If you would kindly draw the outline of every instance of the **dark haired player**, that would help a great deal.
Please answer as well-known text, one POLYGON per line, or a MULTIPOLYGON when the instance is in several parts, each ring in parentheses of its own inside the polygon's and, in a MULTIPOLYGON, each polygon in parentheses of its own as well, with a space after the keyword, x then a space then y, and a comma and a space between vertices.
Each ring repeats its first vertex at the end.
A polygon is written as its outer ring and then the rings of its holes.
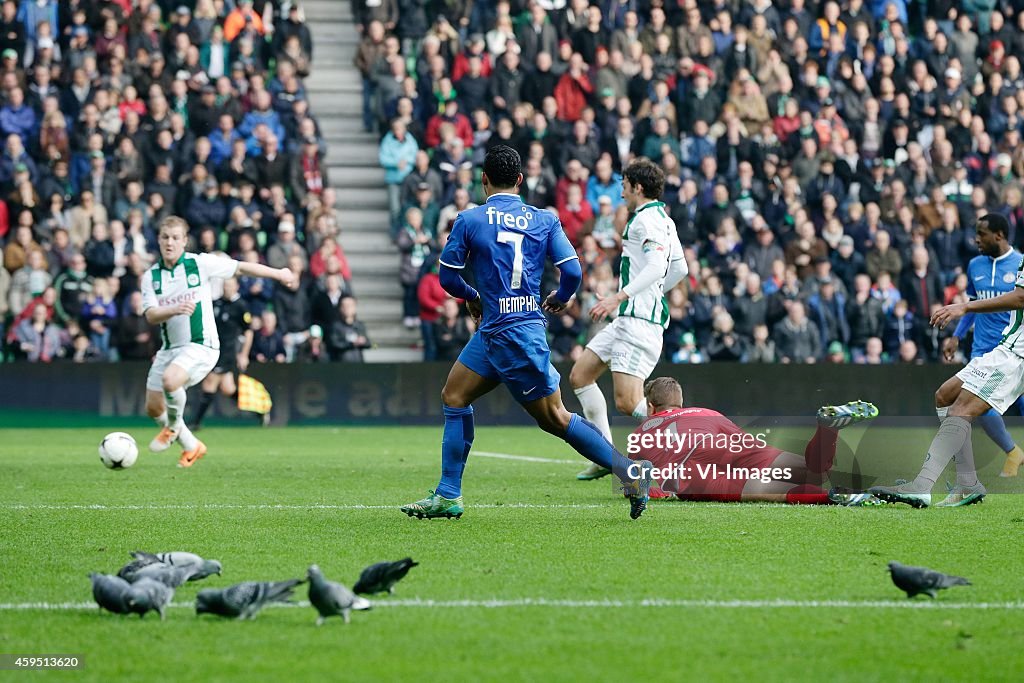
POLYGON ((684 406, 681 385, 672 377, 658 377, 645 384, 644 393, 648 415, 631 437, 639 456, 651 462, 655 468, 655 478, 662 490, 654 495, 676 495, 679 499, 727 502, 777 502, 793 504, 836 504, 851 507, 878 505, 883 501, 868 493, 825 490, 822 485, 834 463, 839 429, 877 417, 878 409, 871 403, 856 401, 844 405, 822 407, 817 414, 818 427, 801 456, 769 446, 755 435, 746 432, 724 415, 709 409, 684 406))
POLYGON ((616 473, 630 499, 630 517, 636 520, 646 508, 651 480, 648 468, 635 477, 626 472, 634 463, 618 452, 592 423, 566 410, 561 399, 558 372, 551 366, 544 312, 558 313, 565 309, 580 284, 582 273, 577 256, 554 213, 524 204, 517 193, 523 179, 520 155, 511 147, 497 144, 486 153, 481 181, 488 200, 481 206, 463 211, 457 216, 447 243, 440 257, 440 284, 451 296, 464 299, 480 327, 454 363, 442 392, 445 425, 442 442, 442 469, 440 483, 426 498, 401 507, 402 512, 419 518, 460 517, 464 512, 461 481, 474 437, 473 402, 503 383, 545 432, 558 436, 585 457, 616 473), (547 257, 560 269, 559 289, 541 303, 539 287, 547 257), (481 291, 468 285, 459 272, 468 267, 481 291))
MULTIPOLYGON (((963 315, 1013 311, 997 345, 984 355, 972 357, 968 365, 943 384, 936 393, 936 411, 942 423, 929 448, 921 470, 914 480, 892 486, 871 487, 870 491, 886 501, 906 503, 916 508, 931 506, 931 489, 951 459, 956 461, 957 484, 937 506, 958 507, 980 502, 986 494, 986 489, 977 478, 971 441, 972 421, 993 409, 1001 415, 1024 393, 1024 263, 1017 269, 1013 291, 991 298, 984 298, 942 307, 931 316, 931 325, 941 328, 963 315)), ((979 219, 976 226, 979 235, 986 232, 1008 234, 1008 222, 1001 214, 989 213, 979 219)))
MULTIPOLYGON (((1013 290, 1022 261, 1022 254, 1008 244, 1008 223, 1004 221, 979 221, 976 227, 976 243, 981 254, 970 261, 967 268, 967 293, 971 299, 988 299, 1013 290)), ((960 341, 973 326, 973 341, 970 355, 971 359, 984 355, 997 346, 1010 320, 1008 311, 978 315, 967 313, 959 322, 953 335, 944 341, 943 350, 945 358, 951 362, 960 341)), ((1002 415, 991 409, 978 421, 988 435, 1007 455, 1000 476, 1005 477, 1016 477, 1019 469, 1024 462, 1024 452, 1014 441, 1007 429, 1002 415)))
MULTIPOLYGON (((687 268, 675 223, 667 214, 661 201, 665 180, 664 171, 649 159, 642 157, 631 162, 624 171, 622 196, 632 216, 623 231, 621 265, 618 292, 599 301, 590 312, 592 320, 597 321, 617 315, 614 320, 590 341, 572 368, 570 380, 587 419, 594 423, 608 440, 612 440, 606 400, 596 382, 609 367, 612 372, 615 404, 620 412, 642 421, 647 415, 643 384, 653 371, 660 357, 664 332, 669 320, 669 311, 665 294, 687 275, 687 268)), ((610 473, 608 469, 592 464, 576 476, 581 480, 598 479, 610 473)))

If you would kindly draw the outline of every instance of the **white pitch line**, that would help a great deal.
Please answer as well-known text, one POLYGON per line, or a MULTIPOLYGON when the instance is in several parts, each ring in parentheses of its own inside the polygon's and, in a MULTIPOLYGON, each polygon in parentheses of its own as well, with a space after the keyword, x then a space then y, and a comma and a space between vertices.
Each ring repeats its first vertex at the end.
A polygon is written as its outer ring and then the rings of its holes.
POLYGON ((582 460, 555 459, 531 456, 525 456, 494 452, 480 451, 471 451, 470 458, 475 457, 486 457, 498 459, 514 460, 528 462, 556 464, 567 464, 582 465, 586 463, 582 460))
MULTIPOLYGON (((0 509, 15 510, 83 510, 106 511, 131 510, 390 510, 397 509, 400 505, 322 504, 201 504, 132 505, 78 504, 41 504, 0 504, 0 509)), ((546 504, 510 503, 508 504, 473 504, 472 508, 493 509, 588 509, 622 507, 621 505, 605 504, 546 504)))
MULTIPOLYGON (((432 600, 415 598, 407 599, 373 601, 374 608, 406 608, 499 609, 530 608, 580 609, 677 608, 710 609, 846 609, 1003 610, 1024 610, 1024 602, 982 602, 976 603, 908 600, 896 598, 892 600, 803 600, 775 599, 699 600, 652 598, 629 601, 625 600, 552 599, 540 598, 496 599, 476 600, 432 600)), ((0 603, 0 611, 70 611, 99 610, 94 602, 26 602, 22 603, 0 603)), ((306 608, 310 606, 307 601, 288 604, 272 604, 267 607, 306 608)), ((177 602, 170 604, 170 608, 193 609, 194 603, 177 602)))

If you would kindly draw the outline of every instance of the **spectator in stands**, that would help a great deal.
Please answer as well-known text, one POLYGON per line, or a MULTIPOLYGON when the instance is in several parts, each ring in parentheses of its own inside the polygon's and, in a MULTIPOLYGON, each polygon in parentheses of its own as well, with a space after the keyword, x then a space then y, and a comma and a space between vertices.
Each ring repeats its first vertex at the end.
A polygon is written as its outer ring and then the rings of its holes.
POLYGON ((92 291, 86 296, 82 311, 82 323, 88 331, 89 342, 95 357, 102 360, 110 360, 110 348, 112 333, 112 328, 117 319, 117 308, 110 288, 110 284, 106 278, 96 278, 92 291))
POLYGON ((17 346, 18 351, 30 362, 49 362, 64 355, 66 340, 66 334, 56 325, 48 321, 48 314, 46 306, 41 303, 33 306, 31 316, 21 321, 15 331, 17 346))
POLYGON ((114 336, 118 356, 120 360, 149 360, 159 347, 158 338, 152 325, 145 319, 141 292, 133 291, 129 296, 126 310, 117 321, 114 336))
POLYGON ((250 355, 251 360, 261 363, 283 363, 286 359, 286 351, 283 334, 277 325, 277 315, 269 308, 264 308, 260 315, 257 332, 254 337, 250 355))
POLYGON ((432 326, 433 344, 436 350, 436 360, 451 362, 455 360, 474 332, 475 326, 470 318, 460 315, 458 302, 449 297, 440 305, 441 311, 439 316, 432 326))
POLYGON ((404 291, 403 302, 403 325, 411 330, 419 325, 419 305, 417 295, 417 286, 419 282, 421 269, 432 251, 436 251, 437 244, 433 236, 424 226, 424 213, 419 207, 410 207, 404 212, 405 220, 396 238, 396 244, 401 254, 400 279, 404 291))
POLYGON ((363 350, 371 347, 367 334, 365 326, 357 317, 357 307, 355 298, 350 296, 343 296, 340 301, 338 318, 333 323, 328 336, 327 348, 331 361, 354 362, 363 362, 363 350))
POLYGON ((873 279, 877 278, 880 272, 899 273, 902 268, 902 260, 898 252, 891 248, 891 236, 886 230, 879 230, 875 235, 875 246, 869 250, 865 258, 865 265, 867 272, 873 279))
POLYGON ((30 106, 25 103, 24 91, 19 87, 15 87, 7 95, 6 104, 0 110, 0 133, 5 136, 16 135, 20 137, 23 146, 28 146, 30 134, 35 131, 37 124, 37 114, 30 106))
MULTIPOLYGON (((420 162, 418 155, 419 149, 417 141, 408 133, 405 122, 397 117, 391 124, 391 129, 381 142, 379 153, 380 164, 385 170, 385 181, 387 185, 388 201, 393 235, 400 217, 403 204, 402 192, 403 182, 413 171, 415 163, 418 174, 426 174, 429 164, 429 158, 424 153, 424 162, 420 162)), ((437 183, 440 187, 440 178, 437 183)))
POLYGON ((712 326, 713 332, 706 348, 708 359, 714 361, 740 361, 747 352, 747 342, 744 337, 736 333, 732 316, 724 310, 716 314, 712 326))
POLYGON ((223 228, 227 222, 227 210, 219 194, 219 185, 215 179, 211 177, 204 182, 202 194, 191 199, 185 213, 185 218, 191 225, 199 227, 208 226, 216 228, 223 228))
POLYGON ((437 236, 435 231, 440 213, 440 207, 438 203, 433 189, 429 183, 419 183, 415 189, 415 195, 413 201, 404 207, 406 211, 410 208, 415 208, 420 210, 423 229, 432 239, 437 236))
POLYGON ((554 96, 558 106, 557 110, 559 120, 569 122, 580 120, 583 108, 587 105, 587 100, 595 90, 589 78, 587 66, 580 52, 573 52, 569 62, 569 68, 560 78, 555 88, 554 96))
POLYGON ((274 268, 280 268, 287 267, 292 258, 297 258, 304 271, 309 260, 302 245, 296 239, 296 229, 293 221, 283 221, 278 225, 276 241, 267 250, 267 265, 274 268))
POLYGON ((274 295, 274 310, 279 312, 279 326, 283 336, 286 362, 293 362, 296 349, 308 339, 312 322, 312 308, 311 293, 313 285, 311 276, 306 272, 304 260, 299 255, 292 255, 286 265, 296 276, 293 280, 293 286, 276 287, 274 295))
POLYGON ((822 354, 822 349, 820 332, 816 324, 807 319, 804 304, 799 301, 794 301, 789 305, 787 316, 775 327, 774 338, 780 362, 785 363, 797 362, 802 363, 816 363, 822 354))

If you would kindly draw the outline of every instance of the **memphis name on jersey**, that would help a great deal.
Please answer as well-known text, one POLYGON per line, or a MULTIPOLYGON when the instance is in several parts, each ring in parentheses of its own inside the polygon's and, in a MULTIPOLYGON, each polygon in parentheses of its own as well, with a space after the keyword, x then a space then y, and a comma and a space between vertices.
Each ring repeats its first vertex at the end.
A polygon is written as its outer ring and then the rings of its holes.
POLYGON ((184 253, 172 268, 167 268, 161 259, 143 275, 141 285, 143 300, 143 310, 156 307, 172 306, 186 302, 196 303, 191 315, 177 315, 160 324, 162 349, 171 349, 195 343, 219 350, 220 345, 214 313, 210 283, 211 278, 225 279, 235 275, 239 263, 231 258, 209 254, 184 253))
MULTIPOLYGON (((1015 286, 1019 286, 1023 255, 1015 250, 1009 250, 1006 254, 995 258, 983 255, 976 256, 969 263, 967 269, 968 282, 966 292, 971 299, 983 300, 993 298, 1014 290, 1015 286)), ((1003 341, 1004 335, 1010 331, 1017 312, 996 312, 965 316, 958 325, 955 336, 963 338, 973 323, 974 337, 972 347, 972 356, 977 357, 991 350, 1003 341)))
POLYGON ((481 297, 483 316, 480 332, 490 334, 527 320, 547 322, 540 306, 540 282, 547 258, 557 265, 578 257, 565 235, 560 222, 554 213, 526 205, 517 194, 498 193, 490 196, 485 205, 459 212, 440 260, 441 265, 455 269, 470 268, 481 297))
POLYGON ((647 253, 657 248, 665 254, 666 270, 658 281, 619 304, 619 316, 632 317, 644 320, 666 328, 669 321, 669 308, 664 292, 664 277, 668 271, 668 264, 683 258, 682 248, 677 235, 675 223, 665 212, 663 202, 651 201, 639 207, 629 221, 623 233, 619 292, 629 284, 631 275, 642 271, 648 260, 647 253))

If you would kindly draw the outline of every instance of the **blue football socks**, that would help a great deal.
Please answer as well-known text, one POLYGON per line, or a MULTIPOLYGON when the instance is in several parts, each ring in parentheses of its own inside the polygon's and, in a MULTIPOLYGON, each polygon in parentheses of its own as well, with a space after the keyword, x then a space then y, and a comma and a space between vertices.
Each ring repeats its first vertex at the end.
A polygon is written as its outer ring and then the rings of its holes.
POLYGON ((585 458, 603 467, 610 469, 624 482, 631 482, 637 477, 627 475, 627 468, 635 462, 620 454, 594 424, 573 412, 564 439, 571 446, 585 458))
POLYGON ((474 438, 474 412, 472 406, 464 408, 443 407, 445 422, 442 441, 442 471, 440 481, 434 492, 444 498, 453 499, 461 496, 461 481, 468 457, 474 438))
POLYGON ((1005 452, 1009 452, 1015 447, 1015 443, 1012 437, 1007 430, 1003 416, 993 409, 990 409, 979 418, 978 421, 988 436, 1005 452))

